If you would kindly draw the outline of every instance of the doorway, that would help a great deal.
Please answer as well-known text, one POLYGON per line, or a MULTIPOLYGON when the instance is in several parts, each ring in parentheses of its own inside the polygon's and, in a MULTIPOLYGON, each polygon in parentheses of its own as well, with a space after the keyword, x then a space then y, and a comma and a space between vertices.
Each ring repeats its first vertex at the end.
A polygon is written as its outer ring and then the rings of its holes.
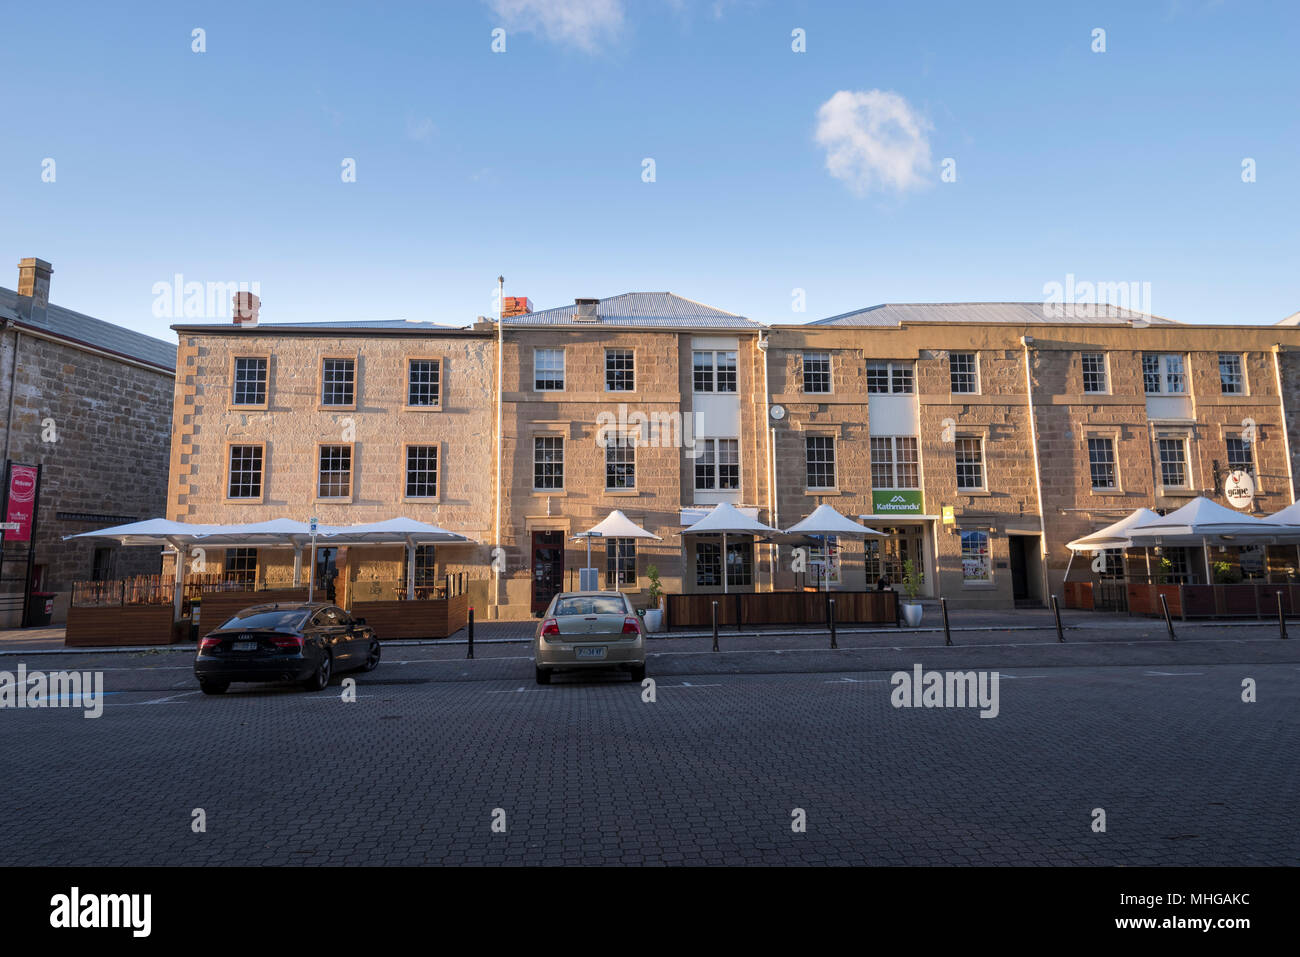
POLYGON ((1013 600, 1017 606, 1037 607, 1042 605, 1042 596, 1039 582, 1040 574, 1040 552, 1039 545, 1040 537, 1036 535, 1008 535, 1010 567, 1013 590, 1013 600))
POLYGON ((553 597, 562 590, 564 570, 564 531, 533 531, 532 536, 532 581, 531 610, 536 616, 544 613, 553 597))

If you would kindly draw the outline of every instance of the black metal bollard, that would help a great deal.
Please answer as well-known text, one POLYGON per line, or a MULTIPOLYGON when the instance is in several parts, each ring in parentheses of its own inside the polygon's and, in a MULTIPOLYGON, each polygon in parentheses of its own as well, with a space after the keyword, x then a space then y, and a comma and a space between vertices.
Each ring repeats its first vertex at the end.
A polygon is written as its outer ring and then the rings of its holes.
POLYGON ((834 598, 828 600, 828 618, 829 622, 831 643, 830 644, 831 649, 838 649, 837 641, 835 611, 836 602, 834 598))
POLYGON ((1285 640, 1289 637, 1287 632, 1285 614, 1283 604, 1283 594, 1279 591, 1276 595, 1277 600, 1278 612, 1280 635, 1281 639, 1285 640))
POLYGON ((1065 641, 1060 613, 1059 602, 1056 595, 1051 595, 1051 604, 1053 609, 1058 642, 1062 643, 1065 641))
POLYGON ((715 653, 719 650, 718 641, 718 612, 719 602, 715 600, 712 603, 712 634, 713 640, 712 649, 715 653))
POLYGON ((474 607, 468 608, 467 629, 467 637, 468 641, 467 650, 467 659, 474 659, 474 607))
POLYGON ((1160 594, 1159 596, 1165 621, 1169 634, 1170 640, 1177 640, 1173 624, 1167 604, 1166 595, 1160 594))
POLYGON ((953 645, 950 628, 949 615, 945 597, 940 598, 945 637, 945 645, 949 646, 953 645))

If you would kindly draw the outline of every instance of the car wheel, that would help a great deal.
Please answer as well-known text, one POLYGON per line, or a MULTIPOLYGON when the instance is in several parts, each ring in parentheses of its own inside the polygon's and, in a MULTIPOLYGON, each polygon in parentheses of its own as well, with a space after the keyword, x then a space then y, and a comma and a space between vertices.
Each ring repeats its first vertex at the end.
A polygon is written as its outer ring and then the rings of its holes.
POLYGON ((228 690, 230 682, 200 679, 199 684, 201 690, 204 694, 211 695, 219 695, 223 694, 228 690))
POLYGON ((371 645, 364 665, 362 666, 361 671, 366 672, 372 672, 378 665, 381 658, 381 650, 379 642, 375 641, 371 645))
POLYGON ((537 684, 550 684, 552 676, 550 670, 539 667, 535 668, 536 680, 537 684))
POLYGON ((643 662, 642 664, 633 666, 629 668, 630 675, 633 681, 639 683, 645 679, 646 675, 646 666, 643 662))
POLYGON ((316 692, 324 690, 329 684, 332 674, 332 661, 329 654, 325 654, 316 671, 301 684, 306 690, 316 692))

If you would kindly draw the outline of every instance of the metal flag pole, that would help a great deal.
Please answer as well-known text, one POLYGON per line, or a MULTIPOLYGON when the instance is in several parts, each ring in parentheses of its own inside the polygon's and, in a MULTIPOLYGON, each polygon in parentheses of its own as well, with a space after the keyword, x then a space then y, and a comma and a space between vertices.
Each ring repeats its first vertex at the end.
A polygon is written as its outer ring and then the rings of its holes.
POLYGON ((311 543, 311 555, 309 571, 309 584, 308 603, 312 603, 314 592, 314 582, 316 567, 316 548, 317 526, 318 521, 317 517, 312 517, 310 521, 311 543))

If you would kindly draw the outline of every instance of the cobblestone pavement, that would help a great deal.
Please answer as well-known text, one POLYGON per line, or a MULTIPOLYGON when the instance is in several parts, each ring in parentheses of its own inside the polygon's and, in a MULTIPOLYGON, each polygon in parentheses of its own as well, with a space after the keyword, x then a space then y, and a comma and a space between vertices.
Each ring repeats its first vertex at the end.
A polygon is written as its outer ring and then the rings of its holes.
POLYGON ((187 656, 175 652, 25 657, 27 669, 104 668, 107 695, 103 717, 89 721, 76 709, 0 709, 0 819, 5 822, 0 864, 764 863, 769 864, 1300 864, 1300 829, 1293 827, 1294 796, 1300 789, 1300 642, 1283 642, 1256 629, 1200 629, 1175 643, 1134 633, 1058 644, 1052 631, 994 633, 947 648, 939 635, 841 637, 842 650, 830 652, 821 636, 726 640, 715 654, 709 638, 656 640, 650 661, 657 701, 643 702, 641 687, 616 674, 535 686, 526 644, 480 644, 469 662, 463 644, 389 646, 380 669, 357 679, 358 701, 345 704, 338 687, 314 696, 290 688, 240 685, 220 699, 197 694, 187 656), (919 662, 927 669, 995 669, 1001 671, 999 715, 983 720, 975 709, 895 709, 889 675, 919 662), (1241 702, 1244 678, 1258 682, 1258 703, 1241 702), (193 809, 206 811, 207 833, 191 831, 193 809), (1096 807, 1106 811, 1106 833, 1090 829, 1096 807), (807 813, 805 834, 790 827, 796 807, 807 813))

